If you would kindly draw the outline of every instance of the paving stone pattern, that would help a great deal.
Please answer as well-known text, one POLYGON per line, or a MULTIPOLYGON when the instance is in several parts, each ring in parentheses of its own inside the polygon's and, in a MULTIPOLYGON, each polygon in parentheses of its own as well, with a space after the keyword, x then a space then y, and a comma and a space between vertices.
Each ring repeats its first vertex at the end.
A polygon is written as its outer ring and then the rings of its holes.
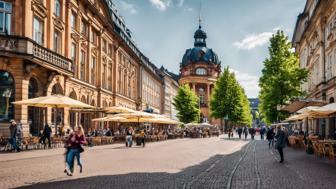
POLYGON ((21 187, 22 188, 39 188, 43 189, 60 188, 76 189, 113 188, 136 188, 145 189, 164 188, 171 189, 176 188, 180 189, 197 188, 202 189, 209 188, 266 189, 270 188, 277 189, 288 188, 299 189, 303 188, 330 189, 335 188, 336 184, 336 166, 335 162, 330 160, 316 157, 313 155, 307 155, 304 151, 288 148, 284 149, 285 157, 285 163, 281 165, 278 161, 278 154, 273 148, 269 149, 266 141, 255 140, 250 142, 240 150, 230 154, 224 155, 216 155, 198 164, 186 168, 176 173, 158 172, 138 173, 134 173, 114 175, 107 175, 93 176, 82 178, 78 178, 71 180, 52 181, 21 187))

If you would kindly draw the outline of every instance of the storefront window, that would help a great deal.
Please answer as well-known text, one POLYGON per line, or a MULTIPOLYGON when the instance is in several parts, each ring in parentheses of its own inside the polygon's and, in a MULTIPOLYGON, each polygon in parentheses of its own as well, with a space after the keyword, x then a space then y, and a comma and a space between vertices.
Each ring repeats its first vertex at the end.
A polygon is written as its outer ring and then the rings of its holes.
POLYGON ((14 118, 14 108, 12 104, 12 103, 14 100, 14 80, 10 73, 9 72, 1 71, 0 72, 0 121, 7 121, 14 118))

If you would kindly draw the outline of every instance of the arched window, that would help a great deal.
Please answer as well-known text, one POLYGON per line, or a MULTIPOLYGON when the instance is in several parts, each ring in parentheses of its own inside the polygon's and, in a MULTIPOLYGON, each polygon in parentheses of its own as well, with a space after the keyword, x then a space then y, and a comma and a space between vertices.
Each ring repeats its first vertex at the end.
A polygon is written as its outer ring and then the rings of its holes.
POLYGON ((34 98, 38 96, 37 94, 38 92, 38 87, 37 80, 35 78, 31 78, 29 81, 28 92, 28 98, 34 98))
POLYGON ((61 5, 60 0, 55 0, 55 15, 58 17, 60 17, 61 13, 61 5))
POLYGON ((52 88, 52 92, 51 93, 52 95, 57 94, 63 94, 63 89, 59 83, 55 84, 52 88))
POLYGON ((196 75, 207 75, 207 70, 203 68, 197 68, 196 71, 196 75))
POLYGON ((0 71, 0 121, 4 121, 9 120, 14 118, 14 108, 12 104, 12 103, 14 100, 15 96, 14 79, 10 73, 5 71, 0 71))

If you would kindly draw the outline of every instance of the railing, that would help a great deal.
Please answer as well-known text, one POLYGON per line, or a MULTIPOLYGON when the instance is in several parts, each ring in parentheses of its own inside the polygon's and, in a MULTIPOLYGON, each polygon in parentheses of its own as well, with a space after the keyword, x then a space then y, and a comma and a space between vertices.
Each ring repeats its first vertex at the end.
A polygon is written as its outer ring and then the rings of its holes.
POLYGON ((42 46, 38 44, 34 41, 32 39, 20 36, 4 35, 0 35, 0 54, 6 53, 4 54, 6 54, 10 53, 24 55, 23 56, 27 55, 27 58, 31 58, 41 60, 42 62, 43 63, 39 62, 37 63, 41 65, 48 64, 55 66, 62 69, 67 72, 71 72, 73 74, 74 70, 72 64, 72 60, 69 59, 57 53, 42 46))
POLYGON ((35 43, 33 43, 33 53, 34 57, 36 57, 48 62, 59 67, 69 71, 73 72, 72 64, 71 60, 67 59, 60 55, 56 54, 56 53, 39 45, 35 43))

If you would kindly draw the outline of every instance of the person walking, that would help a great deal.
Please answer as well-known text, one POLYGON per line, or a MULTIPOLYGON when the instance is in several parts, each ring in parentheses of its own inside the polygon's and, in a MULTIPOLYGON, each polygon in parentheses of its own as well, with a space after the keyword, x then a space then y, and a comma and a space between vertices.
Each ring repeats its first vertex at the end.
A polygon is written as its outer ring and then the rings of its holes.
POLYGON ((15 121, 13 119, 12 121, 11 119, 9 128, 10 132, 10 141, 9 141, 12 147, 12 151, 15 151, 20 152, 20 149, 17 144, 17 133, 18 135, 17 125, 15 121))
POLYGON ((146 134, 144 129, 142 129, 140 133, 141 142, 143 145, 144 148, 145 146, 145 142, 146 134))
POLYGON ((261 140, 264 140, 264 135, 266 131, 265 126, 262 126, 262 129, 261 127, 260 132, 261 140))
POLYGON ((237 131, 238 133, 239 139, 241 139, 241 137, 243 130, 240 126, 237 131))
POLYGON ((52 131, 49 125, 47 124, 46 124, 43 131, 41 139, 40 140, 40 144, 42 141, 44 145, 44 149, 46 146, 46 139, 48 139, 48 147, 51 148, 51 133, 52 131))
POLYGON ((249 132, 247 127, 245 126, 243 131, 245 136, 245 140, 246 140, 249 132))
POLYGON ((130 126, 126 133, 126 147, 132 147, 133 141, 132 137, 133 135, 133 128, 131 127, 130 126))
POLYGON ((277 149, 280 155, 280 163, 283 163, 284 161, 283 147, 284 149, 286 145, 286 143, 287 137, 285 131, 283 131, 281 126, 279 125, 277 128, 277 133, 275 137, 277 140, 276 139, 276 144, 275 146, 277 149))
POLYGON ((269 128, 271 129, 268 129, 266 136, 266 137, 268 141, 269 148, 272 146, 270 145, 274 146, 274 137, 275 133, 274 132, 274 128, 269 128))
POLYGON ((81 154, 84 150, 82 146, 82 145, 86 144, 86 140, 84 135, 84 131, 82 127, 80 126, 78 126, 75 130, 75 132, 71 134, 70 134, 69 138, 67 142, 70 149, 67 155, 67 168, 65 172, 66 172, 68 176, 72 176, 73 175, 74 167, 74 160, 76 157, 77 161, 78 166, 79 164, 80 169, 80 173, 82 173, 83 166, 80 158, 80 152, 81 154))
POLYGON ((256 132, 255 127, 254 129, 253 127, 249 129, 250 135, 251 135, 251 139, 254 140, 254 137, 256 132))

